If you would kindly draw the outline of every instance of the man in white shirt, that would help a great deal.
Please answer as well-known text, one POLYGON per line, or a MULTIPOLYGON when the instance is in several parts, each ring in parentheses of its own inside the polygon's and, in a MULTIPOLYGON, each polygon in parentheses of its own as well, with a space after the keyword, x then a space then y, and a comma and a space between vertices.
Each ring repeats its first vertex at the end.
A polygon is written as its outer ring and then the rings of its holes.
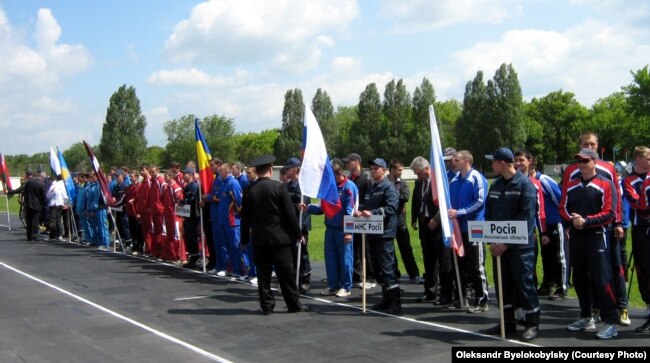
POLYGON ((67 195, 64 183, 61 175, 57 175, 56 180, 51 183, 47 193, 47 198, 49 209, 48 218, 49 228, 49 236, 48 241, 52 241, 56 240, 63 241, 62 236, 63 229, 61 217, 62 212, 67 195))

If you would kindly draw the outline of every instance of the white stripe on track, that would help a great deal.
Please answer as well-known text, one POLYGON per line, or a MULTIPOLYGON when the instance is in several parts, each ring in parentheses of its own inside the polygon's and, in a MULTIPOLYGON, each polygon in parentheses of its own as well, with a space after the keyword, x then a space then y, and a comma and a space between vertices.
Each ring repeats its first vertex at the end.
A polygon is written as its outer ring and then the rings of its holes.
POLYGON ((214 361, 225 363, 232 363, 228 360, 174 337, 120 314, 91 301, 38 278, 0 261, 0 265, 21 275, 64 294, 86 304, 133 325, 134 325, 152 333, 162 338, 186 348, 214 361))

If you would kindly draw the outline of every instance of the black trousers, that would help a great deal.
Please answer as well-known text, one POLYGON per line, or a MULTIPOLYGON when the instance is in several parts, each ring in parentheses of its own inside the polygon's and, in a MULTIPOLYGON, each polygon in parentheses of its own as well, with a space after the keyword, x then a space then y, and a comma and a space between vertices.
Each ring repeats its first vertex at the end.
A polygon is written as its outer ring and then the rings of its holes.
POLYGON ((454 277, 452 270, 451 257, 450 250, 445 248, 442 239, 439 228, 433 231, 428 228, 429 218, 420 218, 418 224, 424 267, 424 294, 430 294, 439 295, 446 300, 451 300, 454 277))
MULTIPOLYGON (((414 256, 412 247, 410 241, 410 235, 406 224, 397 226, 396 237, 397 246, 398 246, 405 269, 410 279, 414 279, 416 277, 420 275, 419 269, 414 256)), ((397 260, 395 262, 396 271, 396 275, 399 279, 399 274, 397 260)))
POLYGON ((140 223, 136 216, 129 215, 128 218, 129 229, 133 242, 132 251, 142 252, 143 250, 144 240, 140 223))
POLYGON ((62 236, 63 232, 63 227, 61 219, 61 215, 63 210, 63 206, 50 206, 48 214, 49 234, 50 239, 53 239, 62 236))
POLYGON ((600 310, 600 315, 603 321, 612 324, 617 324, 619 319, 616 308, 617 303, 612 282, 612 271, 610 263, 610 254, 606 232, 601 230, 595 231, 587 230, 576 233, 572 229, 570 247, 573 270, 573 283, 578 297, 582 318, 591 317, 593 307, 598 306, 600 310))
POLYGON ((547 245, 543 245, 539 248, 541 256, 543 275, 541 286, 545 287, 549 287, 554 283, 556 289, 561 288, 564 292, 568 291, 569 274, 568 255, 568 244, 565 240, 563 231, 560 224, 556 225, 549 225, 547 229, 550 241, 547 245))
POLYGON ((39 209, 32 209, 27 207, 25 208, 26 222, 26 231, 27 241, 31 241, 37 238, 39 234, 39 230, 41 210, 39 209))
POLYGON ((259 299, 261 310, 268 312, 273 311, 275 304, 275 299, 271 287, 271 279, 273 268, 275 270, 284 300, 290 312, 300 311, 301 307, 299 300, 299 292, 295 280, 293 258, 292 245, 280 245, 278 246, 254 246, 254 258, 257 270, 259 299))
MULTIPOLYGON (((462 233, 463 243, 463 247, 466 254, 462 257, 457 257, 461 282, 461 290, 464 295, 469 284, 474 292, 474 305, 486 304, 488 297, 488 293, 487 278, 485 270, 485 256, 484 245, 480 243, 473 243, 469 241, 468 233, 462 233)), ((454 296, 458 292, 454 290, 454 296)), ((452 261, 453 263, 453 254, 452 261)))
POLYGON ((206 205, 203 209, 203 227, 205 239, 209 254, 208 259, 208 266, 214 268, 216 265, 216 254, 217 254, 213 239, 212 223, 211 221, 210 206, 206 205))
POLYGON ((197 257, 199 254, 200 224, 200 220, 197 218, 184 218, 183 223, 183 229, 185 234, 184 239, 186 249, 190 256, 191 257, 197 257))

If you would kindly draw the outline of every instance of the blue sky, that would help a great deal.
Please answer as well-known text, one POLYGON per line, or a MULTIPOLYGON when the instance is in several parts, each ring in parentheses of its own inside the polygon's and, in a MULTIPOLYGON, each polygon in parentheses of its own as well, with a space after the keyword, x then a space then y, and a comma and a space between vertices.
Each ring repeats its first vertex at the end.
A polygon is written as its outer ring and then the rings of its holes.
POLYGON ((630 70, 638 70, 650 62, 650 2, 643 0, 527 0, 402 0, 398 1, 304 0, 132 1, 69 1, 0 0, 0 151, 9 154, 42 152, 57 144, 63 149, 83 139, 98 144, 110 96, 123 84, 135 87, 148 123, 146 133, 150 145, 165 145, 163 123, 190 113, 202 116, 216 114, 234 118, 237 132, 260 131, 280 126, 284 92, 299 87, 309 103, 318 87, 326 90, 336 105, 354 105, 366 85, 375 81, 381 93, 391 79, 403 79, 411 93, 425 76, 432 82, 439 100, 462 99, 465 85, 480 69, 490 79, 501 63, 512 63, 519 76, 525 99, 539 97, 560 89, 571 92, 587 107, 631 82, 630 70))

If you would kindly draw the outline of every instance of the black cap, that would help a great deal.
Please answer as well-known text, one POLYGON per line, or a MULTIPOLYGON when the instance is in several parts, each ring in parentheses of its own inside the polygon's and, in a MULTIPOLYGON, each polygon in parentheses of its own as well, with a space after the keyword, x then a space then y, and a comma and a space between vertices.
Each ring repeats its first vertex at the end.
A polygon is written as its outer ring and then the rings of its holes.
POLYGON ((491 155, 486 155, 486 159, 491 160, 503 161, 507 163, 513 163, 514 161, 514 155, 512 151, 508 148, 504 147, 500 148, 499 148, 491 155))
POLYGON ((256 167, 265 165, 270 164, 271 164, 276 160, 275 156, 274 156, 270 154, 266 154, 258 157, 250 163, 250 166, 256 167))
POLYGON ((361 160, 362 160, 360 155, 356 153, 350 153, 347 157, 343 159, 344 164, 345 163, 347 163, 350 161, 356 161, 361 162, 361 160))
POLYGON ((25 173, 26 176, 33 176, 33 172, 31 170, 27 170, 25 173))
POLYGON ((574 155, 574 158, 587 159, 594 159, 592 160, 599 159, 599 158, 598 154, 593 150, 589 148, 584 148, 580 150, 580 152, 574 155))
POLYGON ((301 167, 301 162, 298 158, 294 157, 292 157, 288 159, 284 166, 287 167, 301 167))
POLYGON ((387 168, 387 165, 385 161, 381 158, 377 158, 375 159, 370 161, 369 164, 370 166, 375 165, 376 165, 385 169, 387 168))
POLYGON ((333 159, 331 161, 332 166, 333 165, 337 165, 341 168, 343 169, 345 166, 342 160, 337 158, 333 159))

